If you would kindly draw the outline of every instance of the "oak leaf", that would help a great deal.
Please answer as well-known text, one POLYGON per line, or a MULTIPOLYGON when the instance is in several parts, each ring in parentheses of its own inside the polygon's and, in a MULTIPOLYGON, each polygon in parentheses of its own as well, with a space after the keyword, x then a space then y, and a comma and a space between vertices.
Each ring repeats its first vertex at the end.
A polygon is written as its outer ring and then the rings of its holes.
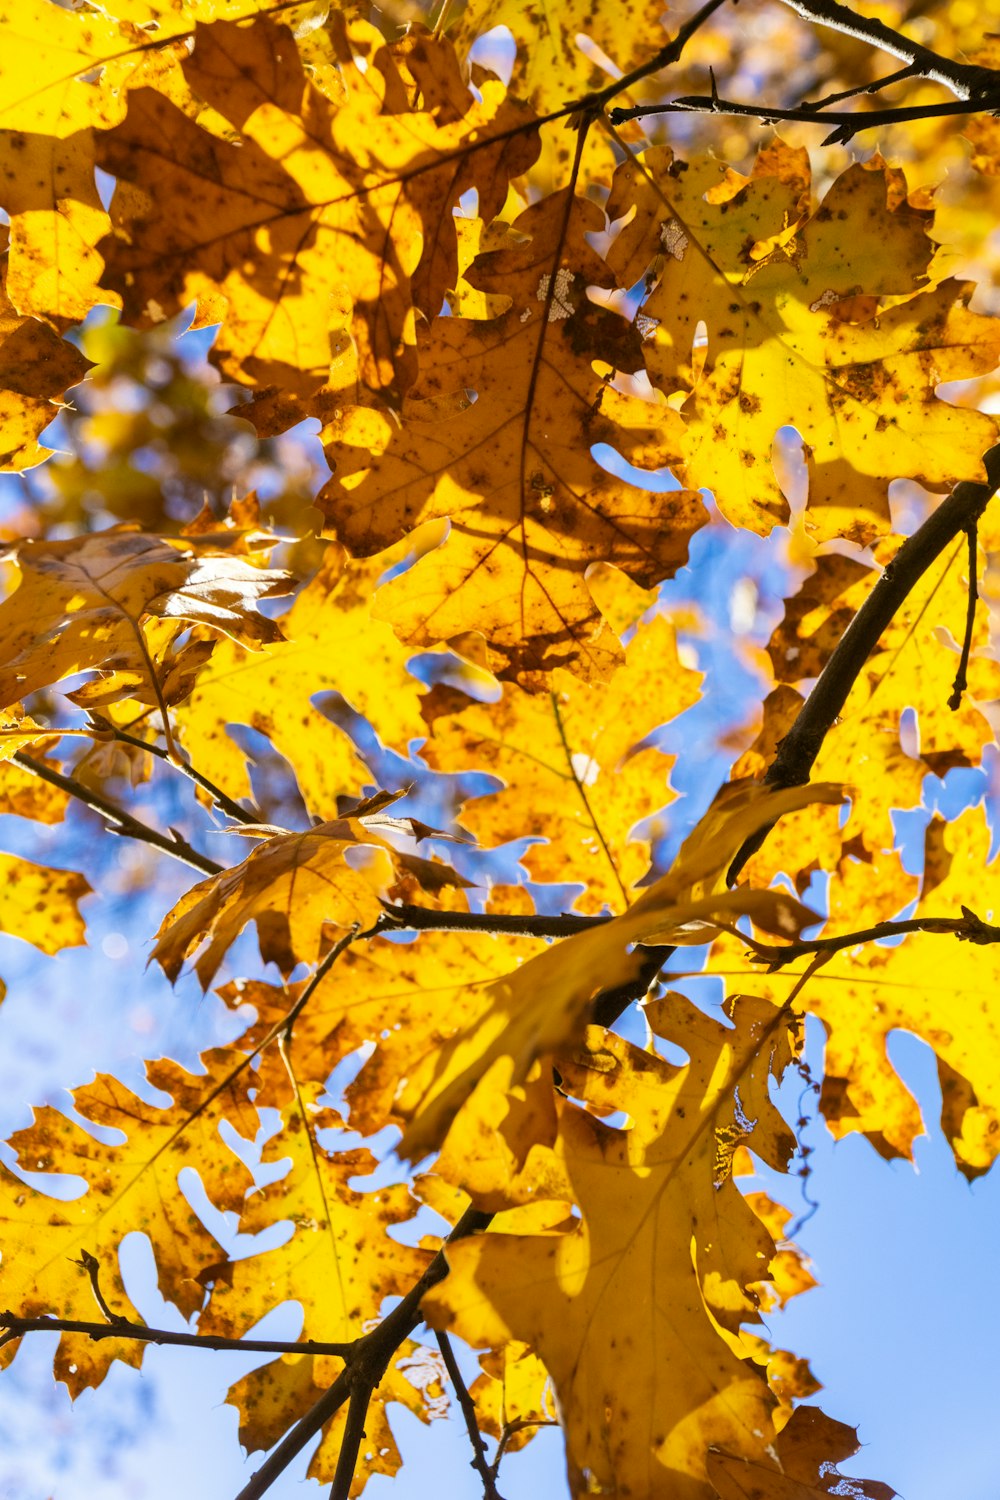
POLYGON ((652 382, 667 394, 684 393, 687 430, 685 480, 711 488, 728 520, 764 534, 790 513, 772 470, 772 445, 778 428, 793 425, 802 437, 809 476, 807 524, 820 540, 840 535, 864 543, 888 528, 888 482, 910 476, 937 490, 984 477, 980 456, 994 441, 994 422, 983 413, 948 405, 936 395, 937 385, 991 370, 1000 358, 1000 321, 969 312, 971 284, 933 280, 933 243, 927 236, 928 215, 895 193, 899 174, 876 161, 851 167, 834 182, 811 217, 800 214, 800 187, 793 174, 741 177, 709 157, 675 173, 670 150, 657 148, 619 168, 607 213, 614 219, 633 214, 608 256, 626 284, 639 278, 650 264, 651 229, 656 233, 658 283, 640 309, 647 323, 646 366, 652 382), (707 325, 707 345, 695 341, 698 322, 707 325))
POLYGON ((95 247, 107 231, 109 223, 94 182, 94 143, 89 129, 55 141, 46 135, 0 130, 0 201, 11 218, 7 294, 20 313, 38 317, 60 332, 85 318, 96 304, 109 301, 109 295, 97 288, 104 264, 95 247))
MULTIPOLYGON (((641 743, 655 730, 697 702, 700 676, 679 660, 674 628, 662 615, 638 624, 625 650, 625 662, 608 683, 584 683, 559 668, 553 673, 548 693, 531 693, 516 684, 505 684, 500 702, 471 703, 433 718, 423 757, 439 771, 458 765, 476 767, 502 779, 505 787, 464 802, 460 818, 481 845, 492 846, 522 838, 537 839, 521 858, 533 881, 555 881, 578 878, 587 883, 581 910, 600 910, 605 901, 619 906, 648 867, 648 842, 629 840, 636 823, 674 797, 665 780, 674 758, 641 743)), ((627 580, 609 570, 599 602, 603 611, 615 609, 627 580)))
POLYGON ((730 1168, 734 1145, 746 1141, 773 1166, 783 1170, 793 1149, 792 1136, 768 1100, 768 1076, 780 1077, 792 1054, 787 1022, 766 1002, 744 998, 730 1007, 736 1030, 708 1018, 675 996, 646 1006, 653 1030, 682 1045, 691 1062, 680 1068, 594 1027, 587 1035, 593 1062, 582 1052, 565 1073, 570 1093, 601 1110, 625 1109, 632 1128, 616 1130, 572 1103, 559 1101, 559 1132, 552 1150, 582 1215, 567 1233, 526 1236, 492 1232, 449 1247, 450 1276, 422 1304, 434 1325, 452 1324, 470 1342, 496 1345, 511 1337, 531 1342, 552 1375, 565 1431, 572 1490, 583 1495, 596 1484, 618 1493, 699 1500, 715 1495, 705 1473, 709 1450, 717 1446, 748 1458, 763 1457, 774 1434, 772 1415, 776 1402, 761 1369, 741 1355, 739 1324, 760 1319, 750 1287, 774 1252, 773 1242, 733 1183, 730 1168))
POLYGON ((292 766, 309 813, 324 819, 337 816, 339 795, 359 794, 368 775, 347 733, 314 705, 319 694, 339 692, 353 709, 365 715, 383 743, 401 751, 425 729, 420 715, 421 685, 405 669, 412 652, 399 643, 388 625, 371 618, 370 593, 381 574, 400 560, 404 548, 360 564, 349 561, 340 547, 329 545, 320 571, 298 594, 290 611, 278 620, 282 638, 254 652, 234 642, 220 642, 199 672, 191 693, 173 715, 180 738, 195 765, 234 797, 251 795, 247 758, 230 734, 231 725, 246 725, 265 735, 292 766))
MULTIPOLYGON (((827 1032, 825 1075, 820 1106, 835 1136, 861 1131, 884 1157, 911 1156, 914 1139, 923 1132, 920 1108, 888 1057, 887 1038, 897 1028, 923 1038, 936 1053, 943 1094, 941 1123, 961 1171, 971 1178, 987 1171, 1000 1149, 1000 1034, 989 998, 1000 979, 995 947, 960 943, 951 936, 917 932, 896 947, 870 943, 833 954, 802 991, 795 1004, 820 1018, 827 1032)), ((969 809, 945 829, 935 820, 927 837, 935 879, 918 904, 916 916, 959 916, 965 906, 989 921, 989 893, 997 864, 989 860, 991 838, 981 808, 969 809)), ((866 888, 879 873, 861 862, 853 867, 854 886, 839 903, 837 929, 853 931, 857 911, 866 911, 866 888)), ((802 960, 774 974, 753 977, 754 990, 781 1004, 805 969, 802 960)), ((734 945, 725 939, 712 962, 733 971, 734 945)), ((830 886, 834 898, 842 877, 835 876, 830 886)))
MULTIPOLYGON (((411 1219, 418 1206, 405 1184, 376 1185, 368 1180, 378 1163, 367 1149, 343 1149, 344 1124, 335 1111, 319 1105, 322 1084, 298 1069, 295 1036, 285 1042, 281 1058, 273 1048, 265 1066, 257 1106, 280 1111, 281 1127, 269 1140, 263 1159, 270 1166, 291 1160, 287 1173, 249 1197, 240 1225, 242 1233, 256 1234, 290 1222, 295 1230, 280 1246, 238 1261, 226 1277, 217 1280, 208 1306, 198 1322, 201 1333, 240 1337, 277 1305, 294 1300, 303 1310, 302 1338, 349 1344, 362 1336, 380 1312, 384 1298, 402 1296, 425 1269, 431 1252, 403 1245, 387 1231, 411 1219)), ((315 1403, 320 1391, 339 1375, 343 1360, 324 1355, 297 1362, 293 1355, 274 1360, 237 1382, 226 1399, 241 1412, 240 1439, 249 1450, 268 1448, 315 1403)), ((366 1422, 365 1460, 359 1466, 351 1493, 360 1493, 369 1474, 394 1474, 402 1462, 386 1417, 385 1405, 405 1395, 408 1408, 428 1420, 418 1393, 396 1367, 370 1406, 366 1422)), ((346 1407, 327 1424, 309 1475, 328 1483, 332 1479, 343 1436, 346 1407)))
POLYGON ((615 278, 585 238, 605 225, 598 208, 564 190, 527 209, 515 222, 504 248, 479 256, 469 276, 474 286, 510 297, 509 311, 491 320, 439 317, 419 342, 420 374, 398 416, 369 406, 346 407, 323 431, 334 477, 316 501, 337 534, 352 551, 367 554, 391 543, 419 522, 448 516, 452 526, 444 546, 380 590, 378 610, 405 639, 428 645, 470 631, 480 631, 510 675, 565 666, 586 677, 608 677, 616 658, 595 654, 603 624, 584 577, 590 564, 610 561, 645 588, 658 583, 685 564, 690 538, 708 519, 701 499, 691 491, 645 492, 601 467, 590 454, 594 444, 608 444, 645 467, 660 467, 677 456, 682 425, 673 413, 608 388, 614 369, 634 371, 643 363, 640 344, 621 315, 589 300, 587 286, 612 287, 615 278))
MULTIPOLYGON (((378 920, 397 883, 413 863, 381 836, 372 801, 358 805, 353 815, 325 822, 304 833, 290 833, 272 828, 237 827, 229 831, 264 840, 246 860, 197 884, 164 916, 151 957, 159 962, 170 980, 175 981, 186 958, 196 951, 195 970, 204 989, 211 983, 226 952, 249 922, 256 922, 261 956, 288 976, 299 962, 314 963, 321 957, 330 929, 368 928, 378 920)), ((470 883, 446 866, 433 865, 444 884, 460 887, 470 883)))
MULTIPOLYGON (((968 602, 968 548, 962 536, 925 570, 896 612, 856 678, 836 723, 830 728, 814 766, 817 777, 852 781, 852 810, 843 838, 860 837, 872 853, 896 842, 889 809, 918 806, 926 773, 941 775, 954 766, 976 766, 994 735, 983 707, 1000 696, 1000 668, 990 652, 990 612, 982 601, 977 602, 970 641, 969 688, 955 709, 949 703, 959 661, 958 641, 963 635, 968 602), (915 711, 915 734, 905 736, 904 718, 915 711)), ((768 650, 778 683, 792 685, 816 677, 825 666, 847 617, 859 609, 901 543, 887 536, 875 548, 876 569, 842 557, 822 557, 786 605, 785 616, 772 635, 768 650)), ((784 721, 798 709, 793 702, 783 708, 784 721)), ((774 738, 784 732, 777 724, 774 738)))
POLYGON ((841 788, 817 785, 774 792, 760 785, 730 785, 685 841, 671 871, 642 893, 628 911, 599 926, 560 941, 479 992, 472 1022, 462 1017, 427 1055, 407 1071, 396 1107, 409 1122, 397 1150, 413 1160, 440 1146, 456 1115, 477 1085, 499 1098, 525 1080, 535 1060, 572 1043, 585 1025, 591 1000, 603 989, 612 989, 636 979, 641 963, 641 944, 702 944, 747 915, 762 929, 791 937, 817 920, 813 912, 779 890, 724 889, 726 870, 745 839, 783 814, 814 802, 841 802, 841 788))
POLYGON ((707 1456, 707 1473, 718 1500, 820 1500, 824 1497, 850 1494, 854 1500, 893 1500, 897 1493, 884 1483, 840 1475, 835 1465, 860 1451, 855 1430, 835 1421, 815 1407, 801 1407, 795 1410, 767 1453, 750 1458, 713 1449, 707 1456))
MULTIPOLYGON (((137 1230, 149 1234, 156 1259, 160 1292, 188 1318, 201 1307, 205 1295, 197 1273, 222 1259, 222 1248, 194 1213, 177 1180, 183 1168, 195 1168, 211 1203, 218 1209, 239 1211, 253 1178, 240 1159, 227 1148, 218 1128, 224 1118, 252 1140, 259 1121, 247 1098, 247 1056, 225 1048, 204 1055, 205 1074, 194 1076, 168 1060, 147 1064, 148 1082, 171 1098, 167 1105, 149 1104, 112 1077, 103 1075, 73 1093, 81 1124, 49 1107, 36 1111, 34 1123, 10 1138, 23 1171, 79 1175, 88 1191, 73 1200, 49 1197, 3 1170, 0 1203, 5 1242, 0 1287, 3 1304, 28 1317, 44 1315, 95 1322, 97 1309, 88 1275, 78 1263, 84 1251, 98 1260, 101 1290, 116 1314, 141 1322, 127 1296, 117 1263, 120 1241, 137 1230), (125 1135, 122 1144, 107 1145, 87 1128, 89 1123, 125 1135)), ((84 1334, 62 1334, 54 1368, 73 1394, 100 1383, 115 1358, 137 1366, 145 1346, 127 1338, 93 1341, 84 1334)))
POLYGON ((288 591, 286 573, 262 569, 237 556, 213 555, 213 548, 182 539, 148 536, 126 527, 62 541, 21 543, 15 554, 22 577, 18 589, 0 605, 0 704, 7 706, 30 693, 80 671, 131 673, 156 686, 157 674, 144 631, 146 621, 169 621, 168 638, 194 623, 252 646, 275 640, 281 635, 272 621, 252 611, 258 600, 288 591))
POLYGON ((621 12, 610 0, 574 0, 557 8, 539 10, 522 0, 473 0, 463 12, 454 33, 456 44, 468 46, 479 36, 498 27, 508 27, 519 45, 510 84, 541 113, 559 108, 570 99, 579 98, 609 82, 609 74, 595 62, 592 49, 599 49, 622 74, 647 61, 657 48, 650 38, 658 36, 662 13, 657 0, 643 0, 630 15, 628 27, 623 28, 621 12), (584 36, 589 44, 586 50, 579 43, 584 36))
POLYGON ((6 260, 0 274, 0 430, 0 469, 24 470, 46 459, 50 451, 38 442, 41 433, 58 415, 59 400, 67 389, 82 381, 90 362, 45 324, 16 310, 8 291, 6 260))
POLYGON ((229 377, 251 384, 278 383, 287 393, 307 396, 323 383, 332 360, 331 334, 349 329, 360 351, 362 380, 373 387, 404 387, 412 377, 415 290, 428 317, 438 312, 455 259, 452 207, 473 184, 494 213, 503 203, 509 176, 533 158, 527 117, 496 82, 485 84, 478 102, 469 92, 463 118, 441 121, 424 109, 394 113, 379 68, 345 65, 346 99, 339 108, 309 81, 289 30, 262 18, 247 27, 221 21, 197 27, 194 51, 183 67, 191 88, 239 134, 238 139, 212 134, 154 90, 131 91, 126 121, 99 139, 100 165, 134 187, 112 203, 113 236, 103 242, 108 285, 120 291, 130 318, 156 323, 198 298, 203 321, 225 317, 216 358, 229 377), (434 277, 420 276, 431 260, 437 269, 434 277))
POLYGON ((86 944, 85 924, 77 906, 81 898, 91 893, 92 887, 83 875, 73 871, 45 867, 11 854, 0 853, 0 930, 31 943, 45 953, 53 954, 67 948, 86 944))
POLYGON ((557 1420, 551 1389, 551 1380, 545 1367, 532 1349, 514 1339, 500 1347, 479 1356, 483 1372, 468 1389, 476 1404, 477 1420, 480 1430, 504 1442, 504 1451, 519 1451, 534 1437, 539 1426, 555 1424, 557 1420))

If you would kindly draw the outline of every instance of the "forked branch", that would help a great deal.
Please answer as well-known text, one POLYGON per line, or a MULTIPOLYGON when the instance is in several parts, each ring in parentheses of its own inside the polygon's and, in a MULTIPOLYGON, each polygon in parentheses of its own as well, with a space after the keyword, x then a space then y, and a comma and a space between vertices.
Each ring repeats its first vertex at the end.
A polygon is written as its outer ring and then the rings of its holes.
POLYGON ((986 922, 963 905, 961 918, 944 918, 930 917, 884 921, 866 929, 809 940, 800 940, 780 945, 763 943, 742 933, 738 935, 751 946, 750 958, 755 962, 765 963, 769 972, 774 972, 801 957, 808 955, 831 957, 838 952, 864 944, 916 932, 953 935, 960 940, 979 945, 1000 944, 1000 927, 986 922))
MULTIPOLYGON (((778 750, 764 780, 767 786, 782 788, 806 784, 827 733, 843 709, 853 685, 885 629, 921 577, 951 542, 977 522, 995 491, 1000 487, 1000 443, 985 453, 983 461, 988 477, 986 483, 962 481, 899 549, 839 641, 778 750)), ((733 886, 742 868, 763 843, 770 829, 764 829, 745 843, 730 867, 727 880, 733 886)))

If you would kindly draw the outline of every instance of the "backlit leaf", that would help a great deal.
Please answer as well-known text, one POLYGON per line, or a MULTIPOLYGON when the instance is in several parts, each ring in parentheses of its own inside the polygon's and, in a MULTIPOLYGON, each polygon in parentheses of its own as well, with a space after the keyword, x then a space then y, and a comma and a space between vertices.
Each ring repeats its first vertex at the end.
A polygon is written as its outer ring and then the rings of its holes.
POLYGON ((564 192, 528 209, 519 217, 504 248, 480 257, 470 275, 474 285, 509 296, 510 310, 490 321, 438 317, 419 346, 421 376, 402 407, 401 420, 368 406, 346 410, 326 428, 327 456, 337 475, 318 500, 338 536, 355 552, 377 551, 423 520, 448 516, 452 526, 445 545, 380 591, 378 610, 408 640, 429 645, 468 630, 479 630, 511 673, 566 666, 586 677, 606 677, 614 660, 595 655, 603 625, 584 576, 591 562, 611 562, 646 588, 673 574, 686 560, 689 540, 707 518, 700 497, 686 489, 650 494, 606 471, 591 456, 592 445, 605 442, 652 468, 676 458, 681 425, 672 412, 609 391, 605 375, 615 368, 634 370, 642 363, 640 346, 623 317, 589 300, 586 287, 613 285, 608 267, 583 238, 605 224, 597 208, 564 192), (653 430, 659 421, 662 434, 658 449, 653 430))
POLYGON ((155 672, 143 628, 146 619, 175 622, 174 632, 195 623, 253 646, 280 638, 276 625, 253 609, 259 599, 287 592, 285 573, 260 569, 236 556, 213 555, 213 549, 193 542, 148 536, 126 528, 64 541, 24 543, 16 552, 22 580, 17 591, 0 605, 0 701, 6 705, 81 670, 132 672, 150 682, 155 672))
MULTIPOLYGON (((136 1231, 148 1234, 155 1251, 160 1292, 187 1317, 201 1306, 205 1292, 197 1277, 200 1270, 222 1259, 221 1247, 198 1218, 178 1184, 178 1173, 193 1166, 211 1202, 219 1209, 239 1211, 252 1176, 219 1136, 219 1123, 226 1117, 252 1138, 258 1117, 246 1100, 245 1056, 222 1048, 203 1057, 206 1073, 193 1076, 168 1060, 146 1065, 150 1085, 169 1096, 165 1105, 148 1104, 111 1076, 102 1076, 73 1094, 83 1125, 48 1107, 35 1112, 35 1123, 11 1137, 24 1171, 82 1176, 88 1190, 72 1200, 50 1198, 3 1170, 0 1209, 4 1227, 4 1253, 0 1282, 4 1303, 21 1308, 26 1316, 45 1315, 94 1321, 98 1311, 88 1275, 78 1263, 84 1251, 98 1259, 101 1290, 115 1312, 135 1320, 137 1315, 126 1294, 117 1261, 121 1240, 136 1231), (120 1144, 107 1144, 86 1128, 87 1121, 123 1136, 120 1144)), ((114 1359, 138 1365, 145 1346, 114 1338, 98 1341, 68 1332, 60 1339, 55 1368, 74 1394, 101 1382, 114 1359)))
POLYGON ((652 381, 666 393, 689 392, 682 409, 688 420, 686 480, 711 487, 729 520, 762 533, 788 518, 788 507, 772 472, 771 449, 778 427, 795 426, 803 440, 809 477, 808 524, 819 538, 848 536, 863 543, 888 527, 888 480, 911 476, 936 489, 983 476, 981 456, 994 440, 993 422, 983 414, 950 406, 936 396, 937 385, 992 369, 1000 358, 1000 325, 968 310, 970 284, 929 280, 934 244, 927 236, 927 215, 902 200, 891 204, 892 174, 878 162, 852 166, 832 185, 811 217, 800 214, 799 185, 790 175, 737 178, 722 163, 706 159, 674 174, 671 151, 660 148, 620 167, 608 212, 613 218, 636 212, 608 256, 627 282, 646 271, 650 220, 660 227, 659 282, 642 307, 643 318, 654 321, 646 362, 652 381), (698 322, 707 325, 707 345, 695 341, 698 322))
POLYGON ((85 943, 85 923, 78 909, 78 900, 92 892, 90 884, 83 875, 72 871, 44 867, 13 855, 0 853, 0 931, 32 943, 42 951, 50 954, 85 943))
MULTIPOLYGON (((228 312, 217 348, 226 374, 249 383, 277 383, 293 394, 308 395, 321 385, 331 364, 331 334, 350 328, 360 348, 362 378, 373 387, 404 385, 412 378, 414 281, 430 255, 444 268, 455 263, 452 206, 475 178, 482 196, 500 207, 509 173, 532 159, 515 145, 508 163, 506 131, 526 118, 498 84, 488 84, 460 120, 440 122, 428 111, 394 113, 378 69, 346 67, 347 97, 339 109, 308 80, 289 31, 262 18, 247 28, 221 21, 197 27, 195 49, 183 68, 192 88, 240 134, 237 140, 210 134, 155 90, 132 91, 125 123, 100 139, 100 165, 136 187, 112 203, 113 237, 102 244, 110 285, 121 291, 129 316, 155 324, 197 298, 205 320, 228 312)), ((426 314, 437 312, 448 279, 422 286, 426 314)))
MULTIPOLYGON (((263 961, 276 963, 286 977, 299 962, 315 963, 324 945, 323 923, 345 930, 356 923, 366 929, 376 921, 406 865, 406 855, 398 855, 357 810, 359 815, 323 823, 306 833, 286 833, 271 829, 249 833, 266 838, 245 861, 194 886, 163 919, 151 957, 160 963, 170 980, 175 980, 186 957, 196 953, 195 969, 204 989, 211 983, 226 952, 249 921, 255 921, 263 961), (353 865, 346 856, 352 852, 359 856, 353 865)), ((445 866, 440 867, 445 884, 468 884, 445 866)))

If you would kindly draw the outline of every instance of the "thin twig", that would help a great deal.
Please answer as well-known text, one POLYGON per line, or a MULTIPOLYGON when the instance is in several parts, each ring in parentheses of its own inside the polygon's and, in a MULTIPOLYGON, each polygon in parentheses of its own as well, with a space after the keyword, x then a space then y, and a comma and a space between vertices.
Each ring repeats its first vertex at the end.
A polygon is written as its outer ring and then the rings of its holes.
POLYGON ((937 117, 951 117, 979 113, 1000 107, 1000 84, 995 95, 991 100, 955 100, 944 103, 881 109, 864 112, 829 111, 806 104, 788 108, 758 104, 747 104, 726 100, 718 96, 685 96, 671 102, 628 109, 617 107, 607 112, 611 123, 617 125, 631 119, 665 113, 703 113, 750 117, 767 124, 780 120, 836 126, 820 144, 825 145, 846 143, 862 130, 937 117))
POLYGON ((915 74, 941 84, 953 92, 958 99, 970 99, 977 95, 996 94, 1000 86, 1000 76, 993 69, 953 61, 914 41, 874 17, 863 16, 836 0, 782 0, 786 5, 810 23, 828 27, 870 44, 905 63, 915 74))
POLYGON ((963 694, 967 687, 967 673, 971 650, 977 602, 979 596, 977 581, 978 557, 978 526, 975 520, 967 527, 968 549, 968 578, 967 609, 964 635, 959 664, 952 691, 948 701, 949 708, 954 711, 960 707, 963 694))
POLYGON ((836 92, 815 100, 802 100, 803 107, 821 110, 848 99, 876 93, 916 75, 912 64, 905 67, 865 85, 860 85, 836 92))
POLYGON ((494 1478, 498 1474, 500 1463, 512 1438, 520 1432, 529 1428, 552 1427, 559 1427, 559 1422, 551 1418, 519 1418, 505 1425, 501 1433, 496 1456, 491 1467, 494 1478))
POLYGON ((218 808, 231 818, 244 824, 252 825, 261 823, 261 815, 258 809, 248 810, 233 799, 201 772, 196 769, 188 762, 171 756, 163 747, 148 742, 110 723, 99 716, 91 714, 99 729, 112 734, 115 740, 146 751, 159 759, 209 793, 218 808))
MULTIPOLYGON (((1000 483, 1000 443, 985 453, 983 461, 988 476, 987 483, 963 481, 900 547, 836 646, 789 731, 782 740, 763 781, 769 786, 781 788, 806 784, 826 736, 839 715, 862 668, 883 633, 917 582, 954 538, 977 521, 1000 483)), ((746 841, 731 864, 727 878, 732 886, 748 860, 760 848, 770 830, 766 828, 746 841)))
POLYGON ((19 751, 12 758, 21 768, 65 792, 98 813, 105 819, 113 833, 133 838, 159 849, 202 873, 211 875, 221 873, 225 867, 198 851, 171 828, 169 836, 146 824, 74 778, 63 774, 19 751))
POLYGON ((979 945, 987 945, 1000 942, 1000 926, 987 923, 963 905, 961 918, 937 918, 931 917, 884 921, 868 928, 848 933, 792 942, 783 945, 765 944, 742 933, 738 935, 751 946, 751 960, 768 964, 768 972, 775 972, 801 956, 812 954, 826 958, 844 949, 915 932, 955 935, 959 940, 979 945))
POLYGON ((95 1342, 108 1338, 122 1338, 150 1344, 217 1351, 224 1350, 281 1354, 304 1354, 348 1358, 354 1347, 354 1343, 336 1343, 313 1340, 295 1341, 220 1337, 153 1328, 124 1319, 106 1323, 46 1316, 21 1317, 8 1310, 0 1313, 0 1346, 29 1333, 40 1332, 65 1332, 83 1334, 95 1342))
POLYGON ((435 1336, 464 1418, 473 1452, 471 1465, 479 1474, 482 1480, 485 1500, 503 1500, 496 1487, 495 1471, 487 1460, 485 1444, 479 1429, 475 1404, 462 1377, 450 1338, 446 1332, 438 1330, 435 1336))
POLYGON ((365 1421, 373 1390, 372 1384, 360 1381, 352 1390, 344 1433, 334 1478, 330 1492, 330 1500, 349 1500, 352 1482, 356 1467, 361 1442, 365 1434, 365 1421))
POLYGON ((71 1262, 81 1266, 88 1274, 95 1299, 101 1312, 108 1324, 120 1326, 128 1321, 121 1315, 114 1312, 110 1307, 101 1288, 99 1279, 100 1265, 97 1257, 87 1250, 82 1250, 78 1260, 71 1262))
POLYGON ((383 930, 449 931, 559 938, 588 930, 612 920, 612 914, 589 915, 572 913, 555 916, 518 914, 478 913, 445 911, 404 904, 397 905, 386 903, 383 915, 383 930))

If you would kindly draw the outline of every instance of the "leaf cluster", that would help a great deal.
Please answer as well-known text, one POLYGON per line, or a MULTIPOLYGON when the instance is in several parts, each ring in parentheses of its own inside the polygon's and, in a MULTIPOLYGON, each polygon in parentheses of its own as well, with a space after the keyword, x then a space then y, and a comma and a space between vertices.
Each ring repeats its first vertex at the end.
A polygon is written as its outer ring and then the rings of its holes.
MULTIPOLYGON (((829 0, 775 0, 766 60, 720 0, 661 25, 658 5, 534 7, 507 0, 371 21, 362 6, 114 0, 99 9, 16 0, 0 80, 0 201, 11 219, 0 305, 2 464, 24 482, 9 526, 0 617, 0 812, 63 829, 65 856, 95 876, 4 854, 0 927, 48 954, 86 942, 82 913, 111 833, 202 877, 150 920, 151 960, 170 982, 217 984, 232 1038, 190 1068, 156 1057, 135 1089, 104 1073, 11 1137, 17 1167, 3 1171, 0 1361, 36 1330, 60 1331, 54 1371, 74 1396, 160 1342, 273 1354, 230 1388, 245 1447, 269 1453, 240 1496, 260 1496, 319 1433, 308 1472, 344 1498, 402 1464, 386 1408, 435 1419, 451 1384, 487 1500, 496 1496, 502 1456, 558 1420, 572 1493, 720 1500, 892 1494, 835 1468, 857 1450, 852 1432, 813 1406, 809 1366, 766 1336, 764 1315, 812 1284, 782 1207, 742 1178, 798 1170, 796 1134, 773 1101, 781 1081, 804 1069, 804 1018, 819 1017, 828 1038, 819 1109, 835 1136, 860 1131, 883 1156, 908 1156, 923 1122, 885 1047, 897 1027, 934 1048, 943 1085, 942 1129, 967 1177, 989 1171, 1000 1146, 1000 1073, 989 830, 982 809, 928 819, 921 876, 904 864, 892 812, 927 806, 928 777, 982 764, 1000 694, 994 632, 999 328, 985 225, 1000 172, 998 57, 973 53, 962 6, 940 6, 920 35, 829 0), (780 538, 787 598, 755 645, 740 647, 737 598, 682 597, 735 535, 743 556, 780 538), (718 680, 700 669, 726 624, 761 690, 712 745, 698 739, 699 712, 721 723, 718 680), (121 1278, 121 1241, 147 1234, 162 1294, 192 1326, 185 1335, 147 1326, 121 1278), (255 1324, 286 1301, 303 1311, 298 1340, 254 1339, 255 1324), (718 63, 760 81, 751 104, 719 95, 718 63), (219 1236, 220 1213, 270 1247, 239 1254, 219 1236), (466 1389, 450 1334, 480 1351, 481 1375, 466 1389), (724 760, 722 788, 700 786, 695 818, 676 797, 724 760), (84 1180, 72 1201, 43 1191, 46 1172, 84 1180), (496 50, 497 26, 516 44, 509 80, 496 50), (848 148, 876 123, 884 153, 848 148), (191 1206, 192 1169, 216 1218, 191 1206), (697 949, 709 981, 685 985, 697 949)), ((144 867, 133 892, 151 911, 159 890, 144 867)))

